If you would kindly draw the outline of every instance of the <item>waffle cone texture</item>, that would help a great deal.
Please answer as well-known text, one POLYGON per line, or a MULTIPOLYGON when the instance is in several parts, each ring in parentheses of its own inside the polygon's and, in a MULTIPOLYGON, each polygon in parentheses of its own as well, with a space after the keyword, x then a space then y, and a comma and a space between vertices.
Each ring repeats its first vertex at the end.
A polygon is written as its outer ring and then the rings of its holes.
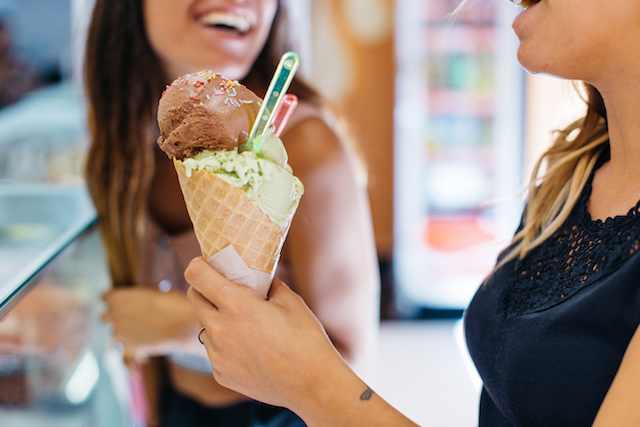
POLYGON ((201 170, 193 170, 191 177, 187 177, 183 162, 174 158, 174 164, 185 201, 203 257, 206 260, 231 244, 249 268, 273 275, 295 211, 291 214, 285 225, 281 227, 275 223, 246 195, 245 191, 219 178, 216 174, 201 170))

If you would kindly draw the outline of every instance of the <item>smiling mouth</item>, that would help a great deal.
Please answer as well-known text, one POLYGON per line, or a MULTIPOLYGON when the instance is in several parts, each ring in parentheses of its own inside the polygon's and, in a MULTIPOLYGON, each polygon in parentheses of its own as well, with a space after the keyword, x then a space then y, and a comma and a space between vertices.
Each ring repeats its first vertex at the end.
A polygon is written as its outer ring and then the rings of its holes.
POLYGON ((533 5, 534 4, 538 3, 540 0, 512 0, 516 6, 518 6, 522 8, 522 9, 526 9, 533 5))
POLYGON ((221 12, 211 12, 201 17, 199 20, 200 24, 210 27, 220 29, 242 35, 246 34, 250 30, 251 26, 249 21, 246 17, 239 15, 221 12))

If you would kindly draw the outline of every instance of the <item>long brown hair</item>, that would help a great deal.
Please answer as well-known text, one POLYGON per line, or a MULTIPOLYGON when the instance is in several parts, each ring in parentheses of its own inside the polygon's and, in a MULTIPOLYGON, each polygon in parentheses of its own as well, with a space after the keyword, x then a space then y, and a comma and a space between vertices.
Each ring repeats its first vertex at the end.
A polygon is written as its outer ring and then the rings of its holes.
POLYGON ((523 220, 523 228, 515 235, 509 253, 500 261, 499 266, 516 257, 523 258, 529 251, 539 245, 556 231, 567 218, 578 200, 602 150, 603 146, 608 140, 608 132, 605 105, 601 95, 595 87, 585 83, 587 110, 586 115, 557 133, 556 139, 550 149, 546 151, 536 164, 533 171, 528 192, 529 197, 523 220), (541 173, 542 165, 546 163, 546 173, 541 173))
MULTIPOLYGON (((148 212, 147 201, 154 170, 153 139, 157 132, 156 111, 158 101, 166 85, 170 83, 157 56, 151 47, 145 31, 142 0, 96 0, 88 34, 85 62, 85 83, 89 106, 89 125, 91 141, 87 159, 86 176, 88 188, 99 216, 101 231, 109 262, 112 279, 115 286, 129 286, 133 284, 148 212)), ((251 83, 250 89, 263 94, 282 54, 293 48, 288 30, 285 0, 279 0, 278 7, 267 42, 245 80, 251 83)), ((292 83, 290 92, 295 93, 301 100, 320 105, 321 101, 317 92, 298 77, 292 83)))

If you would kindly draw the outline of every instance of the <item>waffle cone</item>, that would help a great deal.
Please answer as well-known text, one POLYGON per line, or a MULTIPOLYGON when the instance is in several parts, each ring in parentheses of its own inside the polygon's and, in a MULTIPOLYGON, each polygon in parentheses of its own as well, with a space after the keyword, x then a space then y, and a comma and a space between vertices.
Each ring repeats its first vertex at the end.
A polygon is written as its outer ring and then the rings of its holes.
POLYGON ((283 227, 275 223, 246 195, 245 191, 224 181, 215 174, 200 170, 193 170, 191 177, 186 177, 186 170, 182 162, 174 158, 174 164, 191 221, 205 261, 219 251, 231 244, 249 268, 273 275, 279 259, 281 250, 290 225, 293 212, 283 227))

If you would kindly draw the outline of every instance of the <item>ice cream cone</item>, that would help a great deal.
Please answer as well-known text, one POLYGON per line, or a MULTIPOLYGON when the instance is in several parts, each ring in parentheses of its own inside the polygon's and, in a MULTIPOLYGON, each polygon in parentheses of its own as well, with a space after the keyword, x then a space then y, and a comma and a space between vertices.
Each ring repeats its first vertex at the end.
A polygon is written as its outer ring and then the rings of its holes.
POLYGON ((202 170, 192 170, 190 178, 186 174, 186 169, 183 162, 174 158, 174 164, 191 221, 204 258, 207 261, 211 256, 231 245, 249 268, 261 271, 273 277, 284 241, 288 232, 295 209, 283 226, 274 223, 246 194, 244 190, 228 183, 215 174, 202 170))

